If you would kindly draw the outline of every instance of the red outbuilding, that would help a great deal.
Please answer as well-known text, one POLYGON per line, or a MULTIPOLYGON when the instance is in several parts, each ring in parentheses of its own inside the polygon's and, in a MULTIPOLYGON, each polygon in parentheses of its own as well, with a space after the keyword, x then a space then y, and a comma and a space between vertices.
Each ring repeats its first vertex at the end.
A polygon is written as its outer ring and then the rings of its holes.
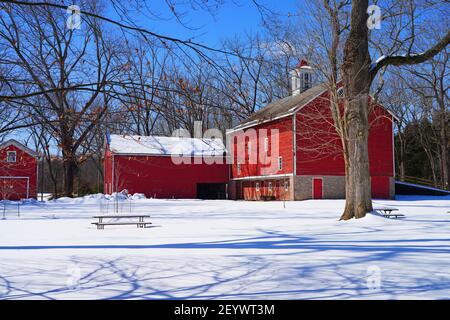
POLYGON ((105 193, 119 192, 125 189, 131 194, 142 193, 148 197, 161 198, 184 198, 223 199, 227 198, 227 184, 229 180, 229 167, 226 163, 226 150, 221 139, 208 139, 150 136, 108 135, 106 141, 106 146, 104 156, 104 187, 105 193))
POLYGON ((38 154, 32 150, 15 140, 12 139, 0 144, 0 200, 17 200, 31 198, 37 198, 38 161, 38 154))
MULTIPOLYGON (((229 186, 229 194, 232 199, 258 200, 260 199, 295 200, 331 198, 345 198, 345 171, 341 139, 337 133, 331 112, 329 88, 326 84, 313 85, 313 71, 306 61, 302 61, 291 73, 292 96, 271 103, 234 128, 228 131, 227 138, 233 161, 229 186)), ((394 115, 378 103, 369 100, 370 111, 369 120, 369 154, 372 194, 373 198, 394 198, 394 160, 393 127, 394 115)), ((339 100, 346 94, 341 87, 338 91, 339 100)))

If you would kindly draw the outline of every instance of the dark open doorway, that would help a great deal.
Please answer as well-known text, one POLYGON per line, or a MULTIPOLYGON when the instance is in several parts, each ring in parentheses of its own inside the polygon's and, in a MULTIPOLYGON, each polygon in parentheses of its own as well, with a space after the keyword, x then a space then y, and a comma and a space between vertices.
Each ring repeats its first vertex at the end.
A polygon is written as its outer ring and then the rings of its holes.
POLYGON ((202 199, 226 199, 226 184, 222 183, 198 183, 197 186, 197 198, 202 199))

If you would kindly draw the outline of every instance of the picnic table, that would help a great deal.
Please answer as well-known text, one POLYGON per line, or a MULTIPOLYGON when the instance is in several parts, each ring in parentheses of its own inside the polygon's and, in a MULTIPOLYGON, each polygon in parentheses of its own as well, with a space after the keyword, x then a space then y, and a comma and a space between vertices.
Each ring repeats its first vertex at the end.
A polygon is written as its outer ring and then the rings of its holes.
POLYGON ((399 210, 396 208, 377 208, 379 209, 374 209, 379 211, 383 217, 390 218, 403 218, 406 216, 403 214, 393 212, 399 210))
POLYGON ((97 229, 103 229, 107 225, 135 225, 139 228, 144 228, 153 223, 150 222, 146 222, 144 218, 150 218, 150 215, 99 215, 97 216, 93 216, 94 219, 98 219, 98 222, 93 222, 92 224, 97 226, 97 229), (122 219, 129 219, 126 221, 116 221, 122 219), (131 219, 135 219, 139 219, 137 221, 131 219), (104 221, 104 219, 108 219, 108 221, 104 221))

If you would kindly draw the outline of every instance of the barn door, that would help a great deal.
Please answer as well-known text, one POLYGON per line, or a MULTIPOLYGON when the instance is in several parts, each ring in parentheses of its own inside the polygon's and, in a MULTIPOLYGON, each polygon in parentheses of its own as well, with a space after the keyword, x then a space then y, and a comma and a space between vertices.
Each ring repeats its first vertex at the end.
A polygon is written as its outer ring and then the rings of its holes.
POLYGON ((10 200, 14 201, 30 197, 29 196, 29 178, 25 177, 5 177, 1 176, 0 179, 0 200, 10 200))
POLYGON ((313 199, 322 199, 323 197, 323 179, 321 178, 313 178, 313 183, 312 181, 313 187, 313 199))

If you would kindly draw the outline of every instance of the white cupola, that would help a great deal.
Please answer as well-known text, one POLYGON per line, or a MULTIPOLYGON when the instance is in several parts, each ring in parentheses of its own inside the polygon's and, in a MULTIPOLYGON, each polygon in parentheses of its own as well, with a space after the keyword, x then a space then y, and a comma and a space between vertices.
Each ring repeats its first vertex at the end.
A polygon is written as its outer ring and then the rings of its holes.
POLYGON ((302 59, 297 65, 290 73, 291 79, 291 88, 293 96, 300 94, 312 87, 313 80, 312 69, 306 60, 302 59))

